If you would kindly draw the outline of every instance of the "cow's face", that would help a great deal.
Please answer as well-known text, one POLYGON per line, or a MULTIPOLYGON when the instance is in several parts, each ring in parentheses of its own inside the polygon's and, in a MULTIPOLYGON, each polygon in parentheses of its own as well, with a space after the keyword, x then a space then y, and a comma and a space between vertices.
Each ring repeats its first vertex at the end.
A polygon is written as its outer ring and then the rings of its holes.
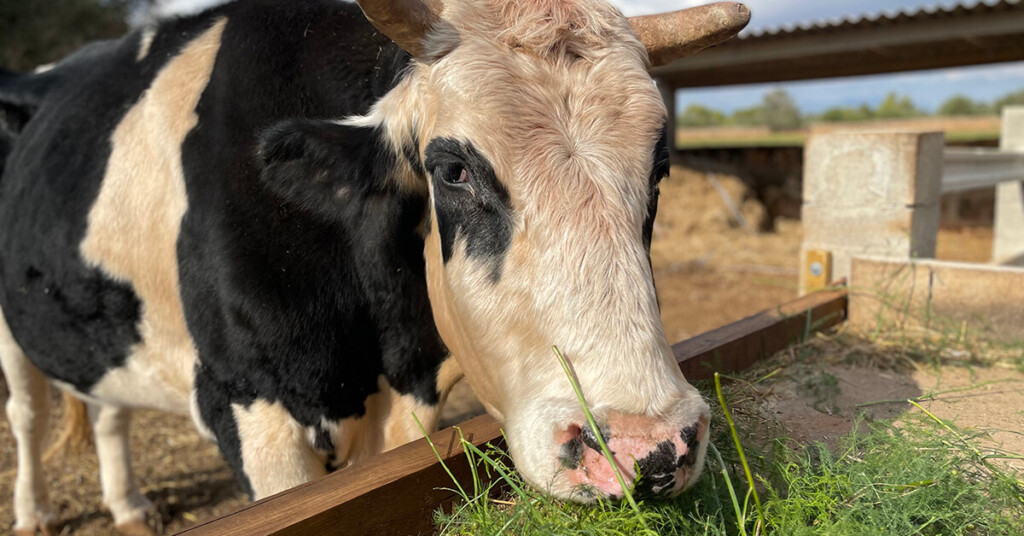
POLYGON ((556 345, 571 363, 620 469, 629 482, 640 470, 639 490, 648 494, 674 494, 691 485, 701 472, 708 436, 709 406, 679 371, 662 328, 649 259, 650 236, 657 203, 658 183, 668 170, 664 133, 666 110, 646 68, 647 55, 624 17, 601 2, 545 2, 471 3, 447 8, 444 23, 425 41, 428 56, 378 110, 395 122, 403 109, 417 147, 431 198, 425 252, 429 290, 437 328, 487 410, 503 422, 516 466, 531 483, 560 497, 621 496, 622 491, 586 423, 577 399, 551 348, 556 345))

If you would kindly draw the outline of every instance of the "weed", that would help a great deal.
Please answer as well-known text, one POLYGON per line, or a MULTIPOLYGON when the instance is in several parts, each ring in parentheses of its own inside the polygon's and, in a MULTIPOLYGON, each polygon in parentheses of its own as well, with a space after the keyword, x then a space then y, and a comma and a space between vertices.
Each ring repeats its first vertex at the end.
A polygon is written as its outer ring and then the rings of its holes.
POLYGON ((822 444, 800 447, 782 439, 757 442, 733 421, 732 413, 746 411, 738 401, 750 396, 759 380, 732 382, 728 394, 720 388, 705 393, 716 398, 713 434, 705 475, 691 490, 672 500, 644 500, 633 505, 599 498, 595 505, 582 505, 554 500, 527 485, 513 469, 507 454, 492 447, 482 450, 463 440, 474 474, 472 489, 458 487, 462 501, 451 513, 436 513, 440 535, 628 535, 833 534, 1016 535, 1024 524, 1024 485, 1019 476, 1005 471, 991 461, 997 458, 1020 458, 1014 454, 981 449, 975 436, 925 412, 901 415, 898 424, 858 421, 856 429, 842 438, 835 452, 822 444), (493 485, 484 486, 476 473, 482 470, 502 481, 510 492, 496 500, 493 485), (746 482, 745 491, 734 486, 737 482, 746 482))

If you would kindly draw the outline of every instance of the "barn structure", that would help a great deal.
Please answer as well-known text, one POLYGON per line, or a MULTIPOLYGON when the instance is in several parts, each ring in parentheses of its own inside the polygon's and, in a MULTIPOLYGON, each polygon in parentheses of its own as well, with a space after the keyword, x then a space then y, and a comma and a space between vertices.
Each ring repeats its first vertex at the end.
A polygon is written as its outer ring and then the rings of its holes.
POLYGON ((804 23, 798 25, 750 31, 694 56, 680 59, 651 71, 658 81, 669 109, 674 111, 676 89, 802 80, 889 73, 1016 61, 1024 61, 1024 3, 1020 0, 998 0, 994 2, 965 2, 951 6, 926 7, 917 10, 850 17, 841 20, 804 23))

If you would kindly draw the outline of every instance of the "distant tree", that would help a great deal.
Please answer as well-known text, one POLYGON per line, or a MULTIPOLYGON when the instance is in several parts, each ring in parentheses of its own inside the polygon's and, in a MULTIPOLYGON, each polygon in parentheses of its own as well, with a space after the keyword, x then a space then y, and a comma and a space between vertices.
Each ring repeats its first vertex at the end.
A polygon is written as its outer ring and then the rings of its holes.
POLYGON ((826 110, 819 118, 821 121, 830 122, 844 122, 869 120, 875 118, 875 112, 867 104, 862 104, 856 108, 846 107, 834 107, 826 110))
POLYGON ((879 106, 876 112, 877 118, 887 119, 917 117, 925 114, 918 109, 909 96, 901 96, 894 92, 890 92, 879 106))
POLYGON ((991 113, 992 108, 984 102, 975 101, 966 96, 961 94, 957 94, 952 96, 943 103, 938 110, 938 114, 942 116, 958 116, 981 115, 991 113))
POLYGON ((826 122, 839 122, 848 121, 851 110, 849 108, 841 107, 834 107, 826 110, 820 115, 819 120, 826 122))
POLYGON ((727 123, 742 126, 759 126, 765 124, 764 109, 760 106, 753 107, 735 110, 729 118, 727 123))
POLYGON ((681 126, 696 127, 702 127, 719 126, 725 123, 726 119, 724 114, 720 111, 711 109, 698 104, 690 104, 679 117, 678 121, 681 126))
POLYGON ((1024 89, 1010 93, 996 100, 993 106, 995 113, 1001 113, 1002 108, 1006 106, 1013 106, 1024 105, 1024 89))
POLYGON ((784 89, 776 89, 764 95, 762 103, 764 121, 772 131, 780 131, 798 129, 802 124, 802 120, 800 112, 792 98, 784 89))
POLYGON ((857 119, 855 120, 868 120, 873 119, 877 117, 877 112, 868 105, 863 103, 854 110, 854 115, 857 119))
POLYGON ((59 60, 89 41, 120 36, 127 30, 125 16, 132 0, 0 0, 0 67, 19 72, 28 72, 39 66, 59 60))

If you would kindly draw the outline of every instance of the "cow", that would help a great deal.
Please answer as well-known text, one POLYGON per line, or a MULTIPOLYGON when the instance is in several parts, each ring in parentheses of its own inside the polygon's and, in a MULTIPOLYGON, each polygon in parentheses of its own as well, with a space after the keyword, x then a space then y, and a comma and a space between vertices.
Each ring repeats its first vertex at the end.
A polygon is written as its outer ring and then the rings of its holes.
POLYGON ((514 464, 528 482, 555 497, 583 501, 623 495, 551 347, 557 345, 571 364, 606 441, 634 494, 671 497, 692 485, 701 473, 708 438, 709 406, 680 373, 663 332, 648 254, 660 180, 667 174, 666 110, 648 69, 736 34, 750 17, 745 7, 732 3, 630 19, 600 0, 393 0, 235 0, 190 15, 165 17, 118 40, 93 43, 42 73, 0 77, 11 140, 0 184, 0 357, 11 394, 6 409, 18 447, 14 527, 19 535, 53 530, 39 463, 51 383, 87 405, 100 465, 103 501, 121 532, 146 534, 150 504, 132 477, 127 436, 132 407, 190 413, 198 432, 216 442, 246 492, 256 500, 422 436, 413 415, 432 430, 451 385, 464 377, 505 430, 514 464))

